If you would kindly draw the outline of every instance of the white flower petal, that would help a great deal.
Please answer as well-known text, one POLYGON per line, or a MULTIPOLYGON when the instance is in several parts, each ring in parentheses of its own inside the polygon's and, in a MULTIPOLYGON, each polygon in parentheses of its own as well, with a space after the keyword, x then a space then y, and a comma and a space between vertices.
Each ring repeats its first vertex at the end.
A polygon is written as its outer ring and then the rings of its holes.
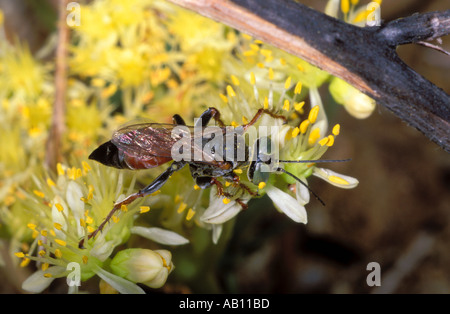
MULTIPOLYGON (((210 204, 203 214, 200 219, 205 222, 213 224, 221 224, 231 219, 237 215, 242 209, 241 205, 233 200, 231 200, 228 204, 224 204, 223 200, 225 199, 223 196, 219 197, 216 196, 211 198, 210 204)), ((245 203, 249 202, 249 197, 245 199, 240 199, 245 203)), ((215 190, 212 189, 212 193, 215 193, 215 190)))
POLYGON ((217 244, 219 240, 223 229, 223 225, 221 224, 213 224, 212 227, 212 239, 214 244, 217 244))
POLYGON ((35 272, 26 279, 22 284, 22 289, 29 292, 36 293, 40 293, 48 287, 52 282, 56 278, 52 277, 50 278, 44 277, 45 272, 55 276, 59 275, 67 270, 63 267, 57 266, 53 266, 44 271, 40 270, 35 272))
POLYGON ((301 223, 307 223, 307 214, 305 208, 297 200, 287 193, 271 185, 267 185, 266 192, 272 200, 274 204, 279 210, 283 212, 290 218, 296 222, 301 223))
POLYGON ((131 233, 136 234, 161 244, 168 245, 183 245, 189 243, 189 240, 178 234, 172 231, 167 230, 155 227, 148 228, 139 226, 131 227, 131 233))
POLYGON ((119 292, 123 294, 145 294, 144 290, 137 285, 128 280, 108 272, 98 266, 95 271, 98 276, 119 292))
POLYGON ((335 186, 346 189, 350 189, 355 187, 358 185, 359 181, 355 178, 349 176, 343 175, 328 169, 321 168, 315 167, 314 170, 313 175, 314 175, 322 179, 335 186))
POLYGON ((120 244, 120 240, 113 240, 107 241, 105 240, 105 236, 107 232, 106 233, 105 230, 96 238, 93 248, 91 249, 90 254, 91 255, 97 258, 102 262, 106 260, 112 253, 116 246, 120 244))
MULTIPOLYGON (((308 189, 302 184, 298 182, 296 182, 296 197, 299 204, 304 206, 305 205, 310 202, 310 193, 308 189)), ((306 184, 307 184, 306 180, 301 180, 306 184)))

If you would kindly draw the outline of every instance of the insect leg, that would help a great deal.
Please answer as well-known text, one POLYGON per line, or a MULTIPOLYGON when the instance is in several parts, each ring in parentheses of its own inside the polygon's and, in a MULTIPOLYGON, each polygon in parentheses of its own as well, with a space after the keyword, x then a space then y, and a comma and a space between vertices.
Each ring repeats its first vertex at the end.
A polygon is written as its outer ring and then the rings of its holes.
MULTIPOLYGON (((186 164, 183 162, 173 162, 166 170, 151 183, 147 186, 136 193, 131 194, 123 200, 117 203, 115 203, 113 208, 106 217, 96 230, 89 234, 87 238, 88 240, 96 236, 97 233, 102 231, 105 226, 113 216, 116 211, 121 209, 123 205, 127 205, 131 203, 138 198, 146 196, 155 192, 159 190, 167 181, 172 174, 182 168, 186 164)), ((83 248, 85 238, 79 242, 79 247, 83 248)))
POLYGON ((233 173, 231 175, 225 176, 224 175, 224 179, 232 183, 240 188, 245 191, 252 196, 258 196, 259 194, 250 189, 246 184, 240 182, 240 178, 237 174, 233 173))
POLYGON ((197 122, 195 126, 199 126, 206 127, 212 118, 218 123, 220 127, 226 127, 225 123, 221 120, 220 116, 220 112, 215 108, 214 107, 210 107, 202 113, 202 114, 197 122))
POLYGON ((244 131, 257 122, 263 114, 267 114, 272 117, 277 119, 281 119, 285 122, 287 122, 287 118, 282 115, 278 115, 271 111, 267 109, 261 109, 263 108, 259 109, 255 115, 249 123, 243 125, 244 131))
MULTIPOLYGON (((233 196, 232 194, 225 192, 224 192, 222 183, 213 177, 211 179, 211 184, 213 184, 217 186, 219 196, 224 196, 228 198, 232 198, 233 196)), ((248 205, 243 202, 240 198, 236 198, 234 201, 241 205, 242 209, 244 209, 244 210, 248 208, 248 205)))
POLYGON ((184 120, 180 115, 176 114, 172 117, 172 119, 174 124, 179 125, 186 125, 185 121, 184 120))

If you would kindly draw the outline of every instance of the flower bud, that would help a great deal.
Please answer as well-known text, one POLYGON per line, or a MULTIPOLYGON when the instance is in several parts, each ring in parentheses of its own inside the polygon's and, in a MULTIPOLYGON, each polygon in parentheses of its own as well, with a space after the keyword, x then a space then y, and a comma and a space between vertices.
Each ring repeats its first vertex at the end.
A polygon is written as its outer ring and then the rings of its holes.
POLYGON ((171 260, 172 257, 170 252, 166 250, 158 250, 154 251, 146 249, 127 249, 117 253, 111 262, 110 266, 114 274, 136 283, 142 283, 153 288, 158 288, 164 285, 170 272, 173 270, 174 266, 171 260))

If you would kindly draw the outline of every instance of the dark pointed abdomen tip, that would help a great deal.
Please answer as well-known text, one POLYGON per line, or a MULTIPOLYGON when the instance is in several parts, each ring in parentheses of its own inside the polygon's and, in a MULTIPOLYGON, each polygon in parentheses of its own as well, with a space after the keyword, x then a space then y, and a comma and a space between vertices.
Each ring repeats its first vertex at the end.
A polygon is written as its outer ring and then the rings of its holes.
POLYGON ((89 155, 89 159, 91 159, 99 162, 107 166, 109 166, 117 168, 122 169, 123 167, 120 161, 118 148, 110 141, 107 142, 101 145, 96 149, 89 155))

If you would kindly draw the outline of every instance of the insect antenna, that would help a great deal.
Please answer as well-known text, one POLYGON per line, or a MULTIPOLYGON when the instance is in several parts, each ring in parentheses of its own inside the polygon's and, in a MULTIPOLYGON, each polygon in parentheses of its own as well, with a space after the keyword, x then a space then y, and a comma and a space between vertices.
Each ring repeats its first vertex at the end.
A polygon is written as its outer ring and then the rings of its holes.
POLYGON ((277 170, 276 171, 285 173, 293 178, 308 189, 308 190, 324 207, 325 205, 325 204, 323 200, 311 189, 310 189, 308 185, 306 184, 299 178, 293 174, 281 168, 277 168, 277 170))
POLYGON ((326 159, 308 160, 278 160, 278 162, 283 163, 316 163, 335 162, 344 162, 351 161, 350 157, 349 159, 340 159, 336 160, 326 159))

